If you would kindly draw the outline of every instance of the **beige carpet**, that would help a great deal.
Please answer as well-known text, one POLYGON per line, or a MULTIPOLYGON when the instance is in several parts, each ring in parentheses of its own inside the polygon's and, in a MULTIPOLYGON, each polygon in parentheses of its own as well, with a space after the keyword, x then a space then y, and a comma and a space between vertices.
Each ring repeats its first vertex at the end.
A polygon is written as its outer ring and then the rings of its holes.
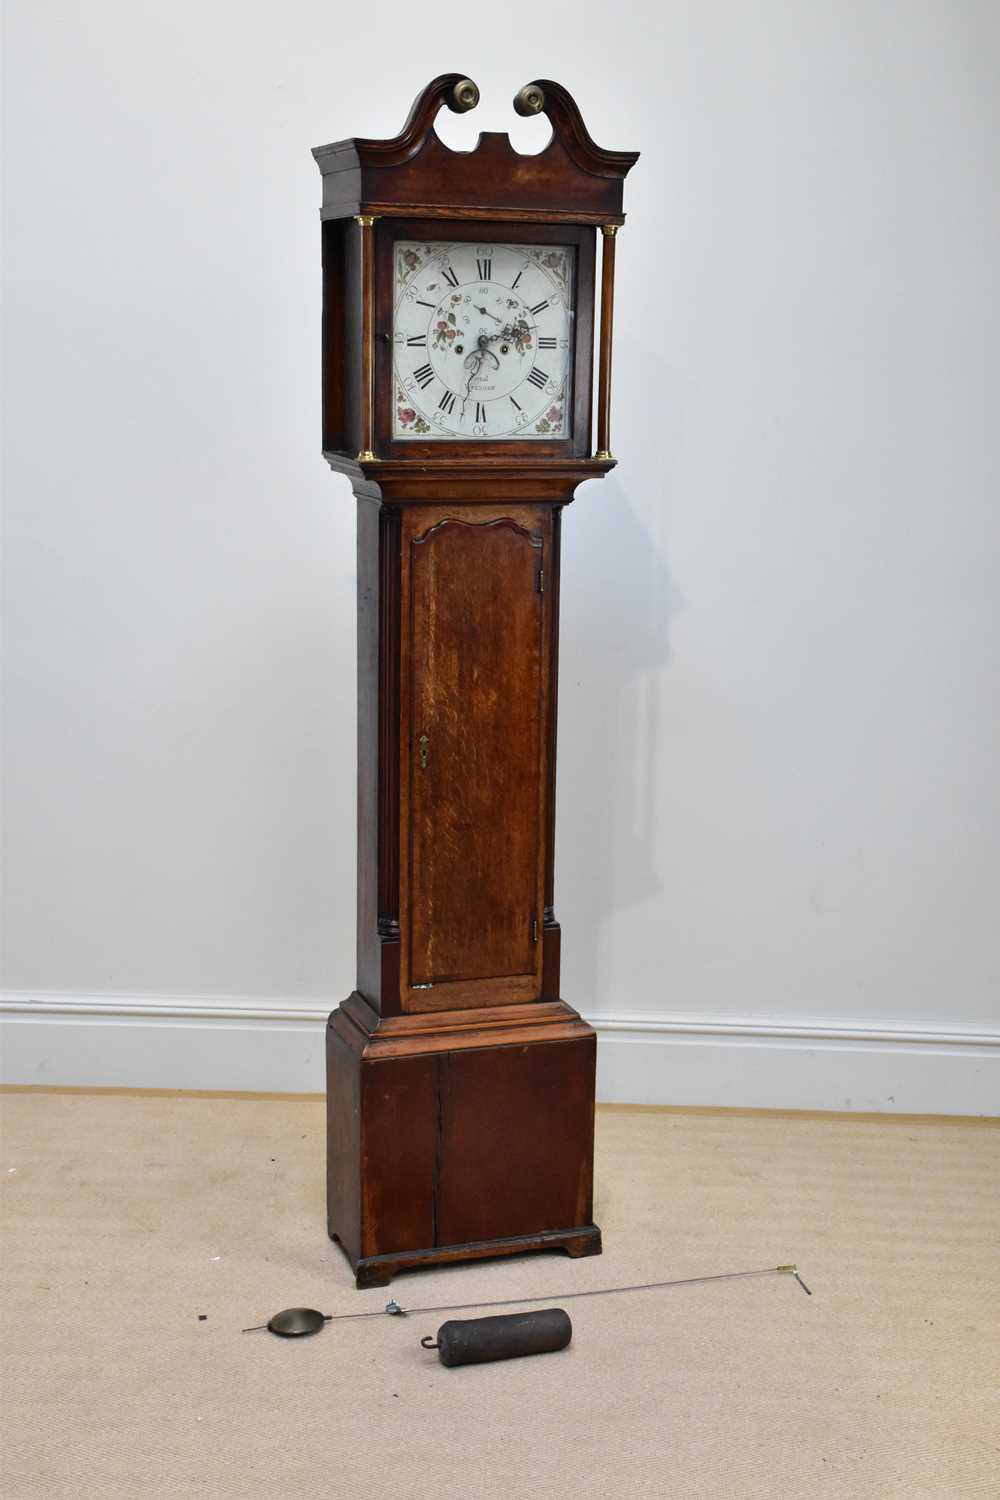
POLYGON ((607 1253, 577 1264, 558 1254, 412 1274, 395 1281, 392 1293, 412 1305, 559 1291, 798 1262, 813 1297, 782 1276, 567 1303, 576 1331, 569 1351, 544 1357, 448 1371, 418 1345, 440 1318, 376 1319, 330 1325, 315 1338, 292 1342, 238 1331, 291 1303, 337 1312, 383 1305, 387 1293, 354 1291, 346 1263, 323 1234, 323 1107, 317 1101, 19 1093, 4 1095, 1 1176, 4 1191, 3 1480, 4 1500, 34 1497, 473 1497, 678 1497, 682 1500, 931 1497, 1000 1496, 1000 1134, 985 1124, 600 1110, 597 1208, 607 1253))

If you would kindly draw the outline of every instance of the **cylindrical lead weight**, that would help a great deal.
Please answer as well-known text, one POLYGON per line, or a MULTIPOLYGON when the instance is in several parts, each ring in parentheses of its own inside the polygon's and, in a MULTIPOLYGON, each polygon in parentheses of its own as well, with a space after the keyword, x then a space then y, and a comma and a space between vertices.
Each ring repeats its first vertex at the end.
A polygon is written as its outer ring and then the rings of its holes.
POLYGON ((553 1308, 543 1310, 467 1320, 448 1320, 439 1328, 436 1343, 429 1339, 421 1340, 423 1347, 438 1349, 441 1364, 449 1367, 500 1360, 561 1350, 570 1343, 572 1336, 572 1321, 563 1309, 553 1308))

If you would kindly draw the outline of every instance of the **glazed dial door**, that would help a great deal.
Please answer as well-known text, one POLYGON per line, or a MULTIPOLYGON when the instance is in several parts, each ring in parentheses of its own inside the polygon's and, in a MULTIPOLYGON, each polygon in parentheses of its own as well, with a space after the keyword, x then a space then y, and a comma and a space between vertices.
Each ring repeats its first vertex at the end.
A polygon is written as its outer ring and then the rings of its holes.
POLYGON ((393 440, 518 440, 563 439, 571 436, 571 375, 573 351, 573 288, 574 250, 570 246, 397 241, 393 248, 394 294, 394 392, 392 431, 393 440))

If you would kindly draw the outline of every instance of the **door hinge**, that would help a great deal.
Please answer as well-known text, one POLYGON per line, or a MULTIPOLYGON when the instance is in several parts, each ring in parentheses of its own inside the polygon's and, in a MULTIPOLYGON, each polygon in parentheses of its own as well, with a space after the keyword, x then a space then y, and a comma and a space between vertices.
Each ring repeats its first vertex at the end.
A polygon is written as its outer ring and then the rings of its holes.
POLYGON ((537 575, 537 590, 540 594, 544 594, 544 569, 540 568, 537 575))
POLYGON ((531 924, 531 939, 532 943, 536 943, 538 940, 538 923, 537 918, 533 918, 531 924))

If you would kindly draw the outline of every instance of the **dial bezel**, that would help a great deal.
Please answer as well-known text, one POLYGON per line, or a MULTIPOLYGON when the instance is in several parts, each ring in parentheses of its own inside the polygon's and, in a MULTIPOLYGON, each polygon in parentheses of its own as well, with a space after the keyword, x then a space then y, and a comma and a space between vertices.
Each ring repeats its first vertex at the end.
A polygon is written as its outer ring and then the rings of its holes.
POLYGON ((595 229, 585 226, 495 220, 405 219, 386 216, 375 223, 375 373, 376 379, 375 452, 379 457, 421 459, 431 458, 510 457, 540 458, 590 455, 594 313, 595 229), (394 439, 392 433, 394 389, 394 243, 407 240, 448 242, 467 241, 533 245, 564 245, 575 249, 574 302, 573 306, 574 340, 567 398, 571 421, 569 436, 557 439, 482 438, 394 439))

